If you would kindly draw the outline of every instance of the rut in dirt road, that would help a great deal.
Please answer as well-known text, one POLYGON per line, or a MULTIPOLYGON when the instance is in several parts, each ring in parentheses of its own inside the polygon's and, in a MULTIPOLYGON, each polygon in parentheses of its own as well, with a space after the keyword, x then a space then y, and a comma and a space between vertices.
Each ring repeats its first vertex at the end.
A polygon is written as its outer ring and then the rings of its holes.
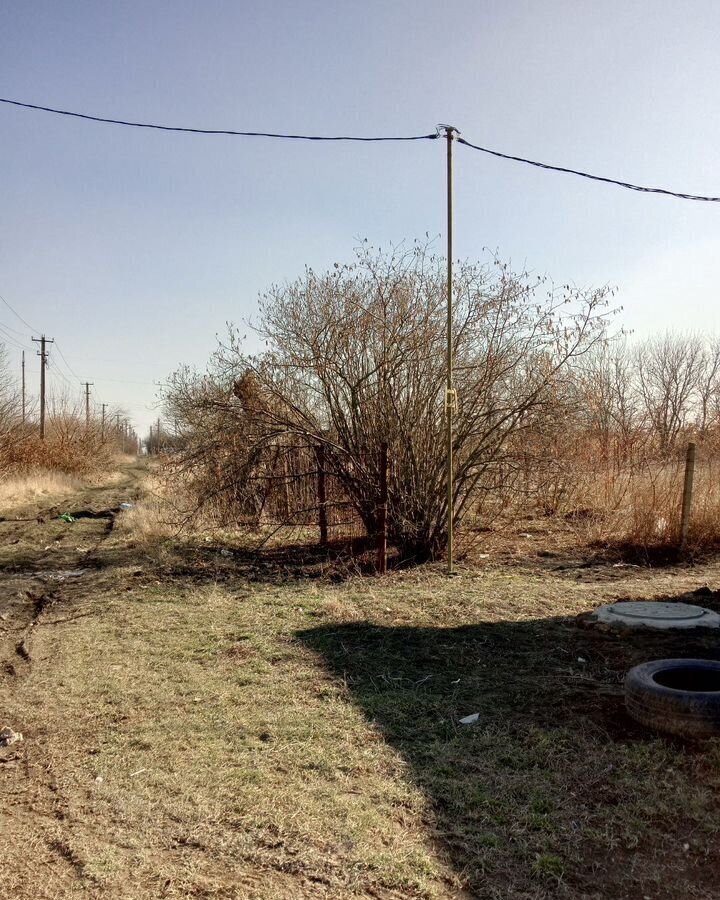
POLYGON ((0 598, 0 675, 18 676, 32 661, 31 640, 49 607, 72 605, 77 593, 75 586, 101 565, 95 554, 112 533, 122 502, 136 500, 145 469, 136 464, 122 467, 120 480, 110 485, 88 486, 61 503, 35 510, 30 503, 15 517, 0 517, 0 580, 2 587, 0 598), (60 516, 68 509, 72 521, 63 521, 60 516))

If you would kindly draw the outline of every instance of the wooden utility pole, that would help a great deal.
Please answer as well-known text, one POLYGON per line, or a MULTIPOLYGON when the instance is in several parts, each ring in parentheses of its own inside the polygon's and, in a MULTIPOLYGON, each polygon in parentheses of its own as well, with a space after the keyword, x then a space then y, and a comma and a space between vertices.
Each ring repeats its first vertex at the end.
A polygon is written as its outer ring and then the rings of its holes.
POLYGON ((94 383, 84 382, 85 390, 85 400, 86 422, 86 428, 89 429, 90 423, 90 387, 95 385, 94 383))
POLYGON ((453 188, 452 143, 459 130, 452 125, 439 125, 444 129, 447 143, 447 271, 447 339, 446 362, 446 385, 445 400, 446 422, 447 536, 447 574, 453 574, 454 531, 454 483, 453 460, 454 426, 453 418, 456 404, 456 394, 453 384, 453 311, 452 281, 453 267, 453 188))
POLYGON ((104 445, 105 441, 105 429, 106 413, 107 403, 102 403, 101 406, 101 441, 104 445))
POLYGON ((22 365, 21 363, 22 371, 22 423, 25 424, 26 416, 26 384, 25 361, 25 352, 23 349, 22 354, 22 365))
POLYGON ((43 442, 45 438, 45 422, 46 400, 46 379, 45 375, 48 361, 48 354, 46 348, 47 343, 53 343, 55 339, 49 339, 43 334, 40 339, 32 338, 33 342, 40 343, 40 350, 36 352, 40 358, 41 369, 40 372, 40 438, 43 442))
POLYGON ((152 455, 153 451, 153 427, 151 424, 149 427, 148 454, 148 455, 152 455))
POLYGON ((686 550, 691 514, 694 475, 696 455, 696 443, 690 442, 687 448, 681 517, 680 546, 681 552, 686 550))
POLYGON ((161 430, 161 425, 160 418, 159 415, 157 419, 156 436, 156 453, 159 454, 160 452, 161 430))

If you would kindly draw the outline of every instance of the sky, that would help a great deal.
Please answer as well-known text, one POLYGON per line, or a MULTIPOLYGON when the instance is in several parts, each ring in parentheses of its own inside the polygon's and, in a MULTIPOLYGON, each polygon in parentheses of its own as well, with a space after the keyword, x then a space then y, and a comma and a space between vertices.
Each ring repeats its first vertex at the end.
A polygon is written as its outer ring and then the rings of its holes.
MULTIPOLYGON (((481 0, 364 0, 360 2, 205 0, 26 0, 0 3, 0 97, 103 116, 194 127, 326 134, 397 135, 431 133, 439 122, 456 125, 467 140, 501 151, 642 184, 720 196, 718 89, 720 85, 720 5, 710 0, 604 0, 487 1, 481 0)), ((394 144, 312 143, 166 133, 88 122, 0 105, 0 293, 31 327, 52 337, 50 384, 80 399, 80 381, 93 381, 92 402, 124 407, 140 432, 156 417, 156 385, 182 363, 203 367, 227 321, 253 320, 259 291, 301 274, 306 263, 318 271, 349 259, 361 238, 381 246, 431 235, 443 251, 445 222, 445 149, 441 141, 394 144)), ((719 332, 720 204, 691 202, 633 192, 493 158, 458 145, 455 151, 455 256, 482 260, 489 249, 515 264, 582 287, 614 285, 623 325, 639 336, 665 329, 719 332)), ((27 347, 28 391, 36 394, 40 372, 29 328, 0 303, 12 371, 19 371, 21 346, 27 347)))

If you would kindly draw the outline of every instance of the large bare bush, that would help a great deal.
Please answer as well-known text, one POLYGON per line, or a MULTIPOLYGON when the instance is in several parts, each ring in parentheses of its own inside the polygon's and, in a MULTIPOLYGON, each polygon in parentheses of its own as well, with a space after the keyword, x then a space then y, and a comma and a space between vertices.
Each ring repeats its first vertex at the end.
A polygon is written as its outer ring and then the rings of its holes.
MULTIPOLYGON (((445 261, 421 246, 381 253, 362 246, 354 263, 320 274, 310 270, 293 283, 275 286, 261 299, 258 331, 268 348, 258 356, 245 356, 236 330, 217 352, 208 378, 175 377, 167 396, 169 415, 186 419, 192 435, 186 459, 202 459, 206 473, 214 450, 216 463, 228 459, 227 442, 234 421, 234 462, 216 480, 226 487, 233 483, 246 502, 248 479, 275 474, 278 456, 323 447, 325 467, 340 481, 370 535, 379 528, 381 445, 387 445, 390 464, 387 517, 389 537, 406 559, 423 560, 441 555, 446 543, 446 506, 444 432, 445 332, 445 261), (213 446, 212 430, 193 422, 192 394, 224 421, 213 446)), ((583 291, 550 283, 494 261, 484 265, 466 262, 456 265, 453 289, 455 304, 454 337, 457 401, 454 442, 456 465, 454 492, 455 519, 458 524, 474 505, 509 451, 509 439, 520 430, 540 427, 544 417, 564 401, 569 365, 602 338, 606 322, 607 290, 583 291)))

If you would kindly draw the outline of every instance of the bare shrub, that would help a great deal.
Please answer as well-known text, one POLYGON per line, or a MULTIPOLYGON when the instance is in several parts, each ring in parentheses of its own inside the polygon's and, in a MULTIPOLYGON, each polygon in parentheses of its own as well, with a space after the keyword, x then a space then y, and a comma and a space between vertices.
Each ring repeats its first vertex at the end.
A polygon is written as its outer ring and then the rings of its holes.
MULTIPOLYGON (((287 458, 308 460, 322 446, 327 470, 338 480, 369 535, 379 527, 381 446, 387 445, 390 465, 387 518, 389 537, 406 559, 433 559, 443 552, 446 540, 444 425, 445 335, 445 262, 422 246, 379 253, 363 245, 354 262, 321 275, 309 270, 293 283, 274 287, 261 299, 259 332, 268 349, 255 358, 243 354, 237 330, 217 352, 208 377, 177 372, 166 395, 168 414, 184 423, 189 441, 182 463, 212 481, 212 497, 236 492, 236 508, 245 513, 262 508, 262 495, 274 481, 285 483, 287 458)), ((608 290, 581 291, 518 272, 495 260, 488 264, 458 263, 453 286, 455 302, 454 342, 457 400, 454 441, 456 468, 454 508, 456 524, 473 510, 484 489, 510 458, 510 438, 524 429, 540 430, 545 416, 565 401, 568 367, 604 336, 608 290)))

